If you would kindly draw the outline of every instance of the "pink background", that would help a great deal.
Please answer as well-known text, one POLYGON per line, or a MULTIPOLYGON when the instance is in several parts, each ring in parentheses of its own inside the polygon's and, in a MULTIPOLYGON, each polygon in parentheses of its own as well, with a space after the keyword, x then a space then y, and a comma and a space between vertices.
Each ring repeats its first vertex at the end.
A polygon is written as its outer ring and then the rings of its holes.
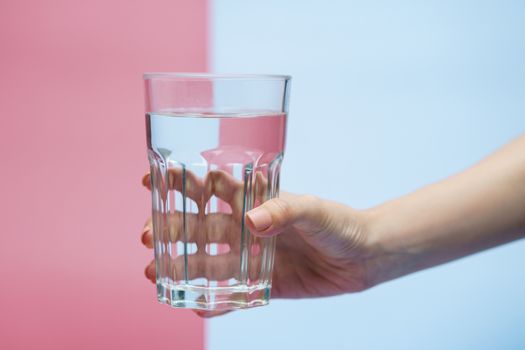
POLYGON ((150 196, 140 185, 140 178, 147 169, 143 108, 143 86, 141 74, 145 71, 206 71, 207 6, 204 0, 80 1, 9 0, 0 2, 0 125, 2 171, 0 181, 2 228, 0 251, 0 349, 107 349, 137 349, 154 348, 203 349, 203 322, 190 312, 171 309, 156 302, 154 287, 143 277, 143 269, 153 256, 140 245, 140 231, 149 212, 150 196))

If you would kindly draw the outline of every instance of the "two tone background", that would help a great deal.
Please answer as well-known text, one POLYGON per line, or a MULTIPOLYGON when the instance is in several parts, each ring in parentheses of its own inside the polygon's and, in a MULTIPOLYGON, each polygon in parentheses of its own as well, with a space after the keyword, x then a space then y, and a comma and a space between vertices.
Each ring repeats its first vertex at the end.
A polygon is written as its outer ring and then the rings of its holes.
POLYGON ((140 178, 147 169, 143 109, 142 72, 149 71, 280 73, 293 75, 288 136, 281 187, 291 192, 310 193, 361 208, 372 206, 462 170, 525 131, 525 4, 521 1, 337 1, 143 0, 131 1, 5 0, 0 2, 0 219, 0 349, 436 349, 525 349, 525 241, 521 241, 398 280, 359 294, 312 300, 273 300, 270 306, 203 321, 189 312, 156 304, 154 287, 142 275, 152 254, 140 245, 140 231, 149 211, 149 194, 140 187, 140 178))

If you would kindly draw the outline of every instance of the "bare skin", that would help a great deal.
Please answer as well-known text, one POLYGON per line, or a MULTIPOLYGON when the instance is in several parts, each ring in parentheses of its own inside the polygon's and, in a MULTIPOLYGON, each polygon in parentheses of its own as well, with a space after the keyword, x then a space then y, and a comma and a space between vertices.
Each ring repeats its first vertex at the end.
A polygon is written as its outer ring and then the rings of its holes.
MULTIPOLYGON (((453 260, 521 238, 525 237, 525 134, 467 170, 435 184, 423 188, 413 193, 367 210, 356 210, 345 205, 307 195, 302 196, 284 193, 278 198, 267 201, 248 213, 246 220, 253 235, 260 236, 278 235, 276 257, 272 286, 272 298, 295 298, 320 297, 362 291, 389 280, 453 260)), ((151 220, 143 230, 142 241, 148 248, 152 247, 151 220)), ((153 261, 146 269, 146 277, 154 282, 155 270, 153 261)), ((204 317, 216 316, 220 313, 197 313, 204 317)), ((149 187, 149 175, 143 179, 144 186, 149 187)), ((234 185, 228 188, 235 193, 234 185)), ((227 197, 235 202, 234 195, 227 197)))

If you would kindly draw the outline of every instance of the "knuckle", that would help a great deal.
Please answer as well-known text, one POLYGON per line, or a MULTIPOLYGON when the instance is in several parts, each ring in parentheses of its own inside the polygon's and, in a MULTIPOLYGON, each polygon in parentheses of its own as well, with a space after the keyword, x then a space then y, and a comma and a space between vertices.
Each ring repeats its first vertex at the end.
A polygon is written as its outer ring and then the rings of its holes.
POLYGON ((306 208, 315 208, 319 207, 321 203, 321 199, 319 197, 309 194, 305 194, 300 196, 300 200, 306 208))
POLYGON ((273 222, 279 226, 283 225, 288 221, 292 219, 292 207, 289 202, 284 200, 280 198, 275 198, 270 200, 267 204, 267 206, 271 214, 273 222))
POLYGON ((330 223, 329 212, 326 208, 326 202, 322 199, 316 196, 308 194, 304 194, 306 195, 301 195, 299 200, 301 204, 302 222, 308 225, 309 229, 318 232, 324 230, 330 223))

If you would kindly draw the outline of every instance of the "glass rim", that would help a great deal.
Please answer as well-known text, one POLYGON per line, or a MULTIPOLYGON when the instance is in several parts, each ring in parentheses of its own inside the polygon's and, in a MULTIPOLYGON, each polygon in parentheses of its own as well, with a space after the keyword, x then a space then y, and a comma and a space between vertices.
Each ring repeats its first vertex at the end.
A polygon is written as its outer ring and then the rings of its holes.
POLYGON ((199 79, 222 80, 281 80, 286 81, 291 80, 292 77, 290 75, 268 74, 235 74, 213 73, 198 73, 176 72, 145 72, 143 75, 144 80, 149 80, 158 78, 163 79, 163 78, 176 80, 199 79))

